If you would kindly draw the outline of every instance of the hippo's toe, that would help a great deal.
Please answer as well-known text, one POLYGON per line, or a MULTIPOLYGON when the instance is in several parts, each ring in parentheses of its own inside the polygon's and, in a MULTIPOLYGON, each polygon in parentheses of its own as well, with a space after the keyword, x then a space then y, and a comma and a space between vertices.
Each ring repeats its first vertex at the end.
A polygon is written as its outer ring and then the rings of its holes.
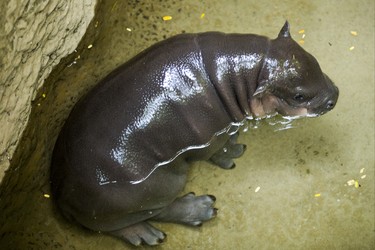
POLYGON ((216 165, 224 169, 231 169, 235 167, 235 164, 232 159, 240 157, 244 152, 246 149, 246 145, 242 144, 234 144, 230 141, 228 141, 224 146, 224 147, 211 156, 210 161, 216 165))
POLYGON ((138 246, 144 243, 151 246, 156 245, 162 243, 166 236, 166 234, 146 222, 142 222, 135 224, 125 228, 115 231, 109 232, 109 234, 124 240, 136 246, 138 246))
POLYGON ((185 224, 195 226, 199 226, 205 221, 209 220, 213 218, 217 215, 217 209, 213 207, 214 203, 216 199, 214 196, 210 195, 195 196, 195 193, 190 193, 180 198, 177 198, 173 203, 168 206, 157 216, 152 218, 154 220, 170 222, 185 224))

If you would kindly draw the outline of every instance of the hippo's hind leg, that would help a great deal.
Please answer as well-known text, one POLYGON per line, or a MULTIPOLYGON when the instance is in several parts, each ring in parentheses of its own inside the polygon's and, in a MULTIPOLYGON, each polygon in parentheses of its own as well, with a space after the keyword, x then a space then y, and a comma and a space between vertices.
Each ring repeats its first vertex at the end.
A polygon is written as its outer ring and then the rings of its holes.
POLYGON ((241 156, 244 152, 246 149, 246 145, 242 144, 236 144, 239 133, 234 133, 230 138, 223 147, 214 154, 213 154, 209 160, 216 165, 217 165, 222 168, 227 169, 231 169, 235 167, 235 162, 234 164, 233 158, 237 158, 241 156))
MULTIPOLYGON (((148 220, 177 223, 195 226, 200 226, 203 222, 211 219, 215 217, 217 213, 217 209, 213 207, 213 205, 216 199, 214 196, 210 195, 195 196, 193 192, 176 199, 171 204, 160 210, 155 210, 155 216, 148 219, 148 220)), ((146 221, 142 221, 121 229, 108 232, 111 235, 126 241, 136 246, 138 246, 144 243, 151 246, 160 244, 165 239, 166 235, 165 233, 154 227, 146 221)))
POLYGON ((194 226, 200 226, 205 221, 209 220, 213 218, 217 215, 217 209, 213 207, 214 203, 216 199, 213 195, 207 195, 197 196, 191 192, 182 197, 178 198, 172 203, 164 209, 157 215, 150 220, 184 224, 194 226))

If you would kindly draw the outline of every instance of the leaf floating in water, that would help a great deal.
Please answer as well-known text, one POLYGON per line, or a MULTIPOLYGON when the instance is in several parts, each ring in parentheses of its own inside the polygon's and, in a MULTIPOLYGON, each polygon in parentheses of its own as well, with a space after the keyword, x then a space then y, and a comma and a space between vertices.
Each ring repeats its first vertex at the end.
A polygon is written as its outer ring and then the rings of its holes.
POLYGON ((347 185, 351 186, 355 184, 355 180, 354 179, 350 179, 352 180, 347 181, 347 185))
POLYGON ((172 16, 167 15, 165 16, 164 16, 161 18, 165 21, 167 21, 172 20, 172 16))

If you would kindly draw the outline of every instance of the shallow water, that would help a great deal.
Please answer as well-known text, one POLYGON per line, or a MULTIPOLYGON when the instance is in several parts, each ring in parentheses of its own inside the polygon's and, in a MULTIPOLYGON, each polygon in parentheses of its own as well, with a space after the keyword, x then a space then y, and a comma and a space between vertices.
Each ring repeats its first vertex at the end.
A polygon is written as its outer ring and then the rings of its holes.
POLYGON ((233 1, 229 6, 227 1, 174 1, 131 3, 111 0, 100 3, 97 15, 76 52, 64 60, 54 71, 35 101, 29 125, 0 189, 0 249, 126 249, 130 247, 117 239, 85 230, 79 226, 67 223, 55 210, 50 199, 44 196, 49 193, 48 175, 49 163, 54 142, 64 120, 77 99, 85 93, 100 79, 117 66, 153 43, 169 36, 183 32, 197 32, 213 30, 254 33, 275 37, 286 19, 291 23, 292 35, 297 41, 304 40, 303 47, 315 56, 323 69, 335 82, 340 90, 339 101, 334 110, 319 118, 298 120, 296 128, 274 132, 275 126, 261 124, 257 130, 250 126, 247 133, 241 133, 240 142, 248 144, 247 151, 244 156, 236 161, 236 169, 224 171, 205 162, 194 163, 185 192, 193 191, 199 194, 215 194, 219 211, 218 217, 199 228, 190 228, 178 225, 154 223, 168 234, 166 242, 156 249, 373 249, 375 245, 374 212, 374 5, 373 1, 253 1, 233 1), (172 20, 162 21, 164 15, 172 15, 172 20), (350 31, 357 31, 357 36, 351 35, 350 31), (298 32, 305 29, 305 37, 298 32))

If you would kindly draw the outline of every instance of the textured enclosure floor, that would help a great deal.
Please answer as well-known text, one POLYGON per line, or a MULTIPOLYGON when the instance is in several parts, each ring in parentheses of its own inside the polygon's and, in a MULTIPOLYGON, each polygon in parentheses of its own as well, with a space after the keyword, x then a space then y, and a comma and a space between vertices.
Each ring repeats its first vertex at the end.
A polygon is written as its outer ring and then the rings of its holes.
POLYGON ((156 41, 183 32, 199 32, 213 30, 229 32, 254 33, 276 37, 286 18, 290 22, 292 35, 303 47, 317 58, 323 70, 340 88, 340 97, 334 110, 319 118, 302 120, 296 123, 297 127, 289 130, 274 132, 274 128, 268 125, 241 134, 240 141, 247 144, 247 151, 244 156, 236 161, 236 168, 232 170, 223 170, 204 162, 194 163, 185 192, 214 194, 217 198, 216 205, 219 209, 217 218, 196 229, 172 224, 154 223, 168 234, 167 241, 155 249, 374 249, 375 232, 374 227, 374 15, 374 1, 231 1, 165 1, 161 4, 152 0, 132 4, 111 0, 101 4, 98 14, 76 53, 68 58, 65 63, 46 84, 45 93, 47 97, 41 101, 38 110, 34 110, 28 132, 38 139, 38 144, 30 148, 26 140, 23 148, 19 149, 20 161, 7 175, 1 190, 0 245, 2 249, 124 249, 131 248, 117 239, 87 231, 78 226, 67 223, 53 208, 50 199, 43 196, 48 193, 48 165, 53 145, 52 141, 72 105, 82 93, 117 66, 156 41), (165 21, 161 18, 167 15, 173 16, 171 20, 165 21))

